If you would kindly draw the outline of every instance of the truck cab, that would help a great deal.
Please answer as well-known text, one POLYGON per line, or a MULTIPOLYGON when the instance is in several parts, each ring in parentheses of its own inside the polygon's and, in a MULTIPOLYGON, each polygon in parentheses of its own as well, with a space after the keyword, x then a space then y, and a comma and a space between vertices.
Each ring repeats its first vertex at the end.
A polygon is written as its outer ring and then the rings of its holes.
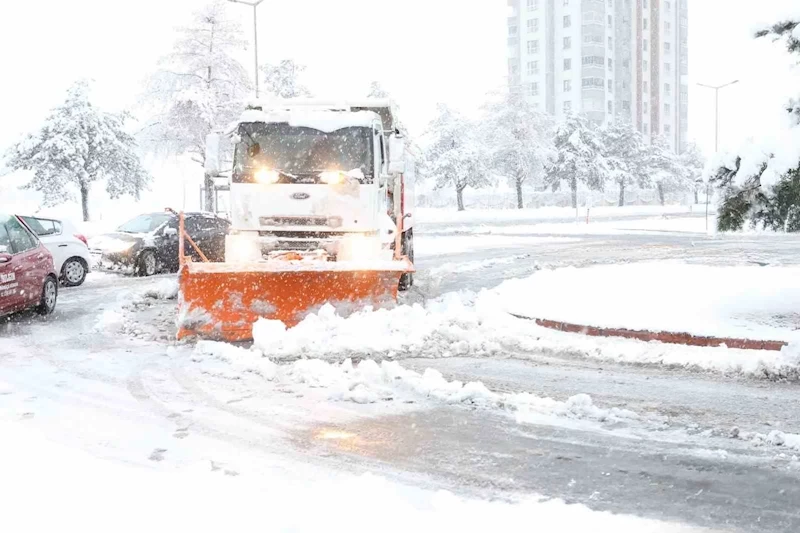
MULTIPOLYGON (((252 104, 229 130, 234 146, 230 191, 231 234, 226 245, 226 262, 269 259, 272 254, 289 252, 322 256, 331 261, 390 259, 396 246, 402 246, 406 255, 413 256, 410 237, 413 225, 410 209, 413 204, 414 162, 395 123, 393 110, 390 101, 375 100, 346 104, 334 104, 303 100, 289 100, 271 104, 252 104)), ((219 158, 212 152, 207 158, 213 165, 219 158)))

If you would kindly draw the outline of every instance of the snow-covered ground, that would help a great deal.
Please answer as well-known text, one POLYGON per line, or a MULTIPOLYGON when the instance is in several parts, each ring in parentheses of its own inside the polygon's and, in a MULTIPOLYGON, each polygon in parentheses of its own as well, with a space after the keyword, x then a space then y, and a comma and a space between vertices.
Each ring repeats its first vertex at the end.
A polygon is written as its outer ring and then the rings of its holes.
POLYGON ((508 314, 550 312, 565 320, 593 320, 609 325, 688 328, 700 332, 756 333, 791 340, 800 239, 789 236, 715 236, 693 229, 703 217, 607 216, 612 233, 569 232, 576 221, 547 221, 559 231, 537 232, 537 220, 485 221, 498 230, 463 220, 418 224, 418 285, 393 309, 339 316, 329 307, 288 332, 277 323, 260 322, 253 346, 206 342, 187 344, 174 342, 175 276, 141 279, 93 272, 83 287, 62 290, 57 314, 47 321, 25 315, 0 326, 0 470, 5 474, 0 497, 13 510, 3 518, 23 531, 81 520, 85 530, 98 530, 119 514, 131 517, 115 529, 267 529, 273 531, 366 530, 475 531, 497 530, 588 531, 681 531, 700 526, 725 531, 796 531, 800 521, 792 503, 800 500, 800 404, 797 351, 749 352, 586 337, 547 330, 508 314), (46 502, 52 513, 37 513, 30 505, 46 502))

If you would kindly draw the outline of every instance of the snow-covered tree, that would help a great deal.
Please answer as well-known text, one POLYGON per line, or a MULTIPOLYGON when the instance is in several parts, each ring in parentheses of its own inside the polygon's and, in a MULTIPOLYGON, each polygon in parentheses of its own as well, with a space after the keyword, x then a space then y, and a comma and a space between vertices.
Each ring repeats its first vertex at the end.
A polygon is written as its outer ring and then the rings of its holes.
POLYGON ((677 160, 679 180, 677 187, 678 190, 686 189, 692 191, 695 199, 695 203, 698 203, 698 192, 703 185, 702 173, 704 169, 706 162, 704 157, 698 146, 694 143, 689 143, 685 151, 677 156, 677 160))
POLYGON ((438 116, 431 122, 427 136, 429 142, 422 167, 425 174, 435 179, 437 188, 442 188, 451 186, 455 189, 459 212, 464 210, 463 192, 468 187, 479 188, 490 184, 488 157, 485 145, 479 138, 479 125, 441 103, 438 107, 438 116))
POLYGON ((88 83, 81 81, 71 87, 63 104, 53 109, 39 130, 28 134, 8 150, 6 163, 10 169, 33 171, 33 179, 25 186, 43 193, 45 205, 55 205, 74 199, 76 191, 80 196, 84 221, 89 221, 89 193, 94 182, 104 181, 108 195, 113 199, 129 193, 137 198, 151 178, 141 165, 136 149, 136 139, 124 129, 128 114, 115 114, 102 111, 90 103, 88 83))
MULTIPOLYGON (((172 154, 190 154, 195 162, 205 164, 205 138, 213 129, 225 126, 237 118, 243 109, 251 88, 246 70, 236 57, 247 46, 240 25, 229 17, 225 0, 215 0, 196 12, 190 25, 178 29, 178 37, 171 52, 160 60, 158 69, 150 78, 143 96, 144 112, 151 115, 140 135, 145 144, 154 151, 172 154)), ((213 205, 213 181, 206 177, 206 203, 209 208, 213 205)))
POLYGON ((649 176, 649 181, 654 182, 657 189, 660 204, 665 205, 666 193, 681 190, 691 190, 694 184, 685 180, 687 175, 681 167, 678 156, 672 150, 667 140, 661 136, 654 136, 650 145, 645 146, 644 172, 649 176))
POLYGON ((491 161, 499 173, 506 176, 515 188, 518 208, 523 209, 523 186, 543 176, 545 163, 555 155, 552 137, 552 122, 550 118, 533 107, 522 94, 513 91, 505 94, 499 99, 488 104, 485 128, 491 154, 491 161))
POLYGON ((369 92, 367 96, 369 98, 389 98, 389 93, 385 90, 384 90, 380 83, 376 81, 371 82, 369 92))
POLYGON ((312 96, 310 90, 300 80, 302 74, 306 69, 306 67, 298 64, 290 59, 280 61, 277 65, 267 64, 263 65, 259 68, 263 74, 266 89, 268 93, 277 98, 289 98, 308 97, 312 96))
POLYGON ((555 147, 555 155, 548 163, 545 169, 545 182, 556 191, 565 183, 572 191, 572 206, 577 208, 577 195, 578 185, 582 184, 593 190, 602 190, 610 176, 611 170, 603 154, 606 153, 599 129, 596 125, 583 115, 572 115, 556 126, 554 143, 555 147))
MULTIPOLYGON (((800 97, 789 102, 786 108, 790 118, 790 126, 784 131, 775 132, 776 142, 757 144, 752 140, 736 153, 718 154, 716 159, 710 166, 709 173, 706 177, 712 185, 720 190, 722 200, 719 208, 718 229, 724 231, 741 229, 748 222, 754 226, 760 225, 775 230, 800 233, 800 97)), ((756 33, 756 37, 772 36, 777 41, 782 40, 790 53, 800 55, 800 20, 786 20, 756 33)))
POLYGON ((605 150, 604 154, 609 170, 609 176, 617 185, 619 189, 619 206, 625 206, 625 192, 628 187, 635 184, 640 187, 648 186, 652 175, 646 165, 649 149, 641 133, 634 128, 632 124, 624 120, 617 120, 601 129, 602 145, 605 150))

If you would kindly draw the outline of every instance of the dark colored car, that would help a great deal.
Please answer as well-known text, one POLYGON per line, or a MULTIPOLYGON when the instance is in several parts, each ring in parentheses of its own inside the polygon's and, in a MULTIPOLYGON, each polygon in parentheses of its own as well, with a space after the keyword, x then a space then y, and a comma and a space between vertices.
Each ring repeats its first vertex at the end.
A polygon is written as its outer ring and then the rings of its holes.
POLYGON ((0 213, 0 317, 33 308, 43 315, 51 314, 55 310, 58 293, 58 280, 54 267, 52 255, 19 217, 0 213))
MULTIPOLYGON (((117 268, 132 269, 135 274, 146 276, 153 275, 161 271, 177 271, 179 264, 178 216, 174 212, 166 211, 140 215, 120 226, 115 232, 99 235, 90 239, 90 250, 94 264, 101 269, 112 269, 117 268)), ((198 212, 184 213, 186 231, 190 237, 210 261, 219 262, 224 260, 225 241, 230 225, 229 221, 214 214, 198 212)), ((185 244, 185 253, 199 262, 200 257, 187 240, 185 244)))

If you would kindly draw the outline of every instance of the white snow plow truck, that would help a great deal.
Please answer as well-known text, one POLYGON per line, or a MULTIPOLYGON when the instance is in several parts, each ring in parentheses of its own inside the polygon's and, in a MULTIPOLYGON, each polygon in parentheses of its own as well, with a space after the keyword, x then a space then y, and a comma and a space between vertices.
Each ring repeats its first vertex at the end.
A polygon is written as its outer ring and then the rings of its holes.
POLYGON ((230 187, 231 231, 227 237, 224 263, 192 262, 181 251, 179 337, 200 336, 234 341, 252 339, 252 325, 259 317, 280 320, 290 328, 326 303, 373 306, 396 300, 398 290, 406 290, 413 284, 413 219, 415 163, 396 122, 392 104, 387 100, 374 99, 337 104, 303 100, 251 104, 227 133, 208 135, 205 172, 220 177, 220 136, 230 135, 235 145, 230 187))

